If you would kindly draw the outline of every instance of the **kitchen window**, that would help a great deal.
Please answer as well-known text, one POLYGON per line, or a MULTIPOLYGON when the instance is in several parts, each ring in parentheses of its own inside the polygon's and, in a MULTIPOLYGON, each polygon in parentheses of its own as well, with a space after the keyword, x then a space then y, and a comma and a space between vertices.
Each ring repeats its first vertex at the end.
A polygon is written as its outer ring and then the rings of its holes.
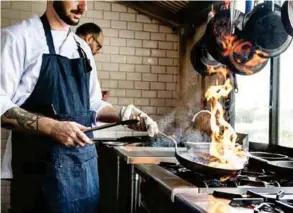
POLYGON ((259 72, 251 76, 247 76, 237 75, 238 86, 239 90, 235 95, 235 128, 236 132, 241 133, 248 134, 249 141, 263 143, 268 143, 269 133, 269 107, 270 85, 270 62, 269 60, 265 67, 259 72))
POLYGON ((279 96, 280 99, 279 104, 279 145, 289 147, 293 147, 293 100, 292 96, 293 86, 292 88, 293 80, 293 47, 292 42, 290 46, 280 57, 280 67, 279 72, 280 76, 279 91, 280 91, 279 96))

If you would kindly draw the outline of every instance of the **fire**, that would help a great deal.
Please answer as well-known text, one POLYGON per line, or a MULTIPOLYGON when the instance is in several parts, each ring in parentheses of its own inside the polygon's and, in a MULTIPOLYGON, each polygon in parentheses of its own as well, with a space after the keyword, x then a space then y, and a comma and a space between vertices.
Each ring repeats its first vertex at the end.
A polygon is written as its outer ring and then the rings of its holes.
POLYGON ((218 78, 221 78, 221 76, 227 76, 227 73, 228 75, 230 71, 225 67, 221 66, 219 67, 207 66, 209 74, 217 73, 218 74, 218 78))
POLYGON ((232 53, 235 42, 237 40, 237 36, 227 34, 229 35, 223 35, 223 39, 224 40, 220 41, 223 49, 224 49, 223 53, 221 54, 224 56, 228 56, 232 53))
MULTIPOLYGON (((227 97, 232 90, 233 86, 230 78, 228 78, 230 71, 224 64, 222 67, 217 67, 207 66, 209 73, 217 73, 217 78, 216 85, 209 87, 205 94, 205 97, 210 104, 211 112, 210 126, 212 131, 211 138, 209 166, 218 168, 229 169, 242 169, 247 159, 248 155, 242 150, 242 147, 236 145, 237 134, 231 125, 224 119, 225 111, 220 102, 227 97)), ((266 62, 268 54, 255 48, 250 42, 239 39, 237 36, 231 34, 215 24, 213 27, 214 33, 222 47, 222 55, 227 58, 229 57, 231 63, 239 72, 243 72, 248 75, 254 74, 259 66, 262 66, 266 62)), ((225 0, 225 5, 228 10, 230 4, 230 0, 225 0)), ((228 177, 223 177, 222 180, 225 181, 228 177)))
POLYGON ((220 178, 220 182, 226 182, 229 178, 230 180, 230 176, 225 176, 220 178))
POLYGON ((254 74, 254 73, 253 69, 262 64, 266 62, 267 59, 264 57, 268 57, 268 54, 260 50, 255 50, 250 42, 245 41, 241 40, 238 40, 238 41, 233 44, 235 45, 232 45, 232 51, 230 51, 229 55, 232 63, 235 67, 243 72, 247 75, 249 75, 254 74))
POLYGON ((227 9, 229 9, 231 1, 230 3, 230 0, 225 0, 224 4, 224 8, 227 9))
POLYGON ((226 34, 221 37, 220 42, 222 46, 223 50, 222 55, 226 57, 229 57, 231 62, 235 68, 243 72, 247 75, 251 75, 255 73, 254 72, 253 69, 266 62, 266 57, 268 57, 268 54, 260 50, 255 49, 251 43, 238 38, 238 37, 234 35, 226 34))
POLYGON ((237 137, 237 135, 233 128, 224 118, 225 111, 222 106, 220 102, 222 98, 226 98, 233 89, 232 83, 230 78, 226 78, 227 74, 230 72, 227 68, 223 67, 217 69, 210 67, 210 72, 214 72, 219 71, 226 83, 209 87, 205 94, 206 99, 210 103, 211 111, 211 118, 210 122, 212 133, 211 137, 210 154, 212 157, 210 160, 209 166, 218 168, 233 169, 237 169, 242 168, 247 159, 245 155, 239 147, 236 147, 235 144, 237 137))

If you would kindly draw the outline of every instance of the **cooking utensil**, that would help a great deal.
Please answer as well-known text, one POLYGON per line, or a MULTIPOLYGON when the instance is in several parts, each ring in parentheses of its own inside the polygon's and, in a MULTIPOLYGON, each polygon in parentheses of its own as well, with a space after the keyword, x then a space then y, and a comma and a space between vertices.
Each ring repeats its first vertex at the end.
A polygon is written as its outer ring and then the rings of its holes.
POLYGON ((223 66, 220 62, 214 59, 209 53, 204 43, 204 39, 198 43, 194 45, 191 51, 190 56, 191 63, 193 67, 197 72, 203 76, 213 75, 208 72, 208 66, 212 66, 216 68, 223 66))
POLYGON ((245 18, 247 21, 244 28, 243 35, 244 40, 251 42, 255 46, 269 55, 264 55, 261 57, 274 57, 279 55, 285 51, 289 46, 292 40, 292 37, 290 37, 284 28, 281 17, 281 8, 279 5, 266 1, 265 2, 256 6, 253 11, 247 14, 248 18, 245 18))
POLYGON ((288 0, 283 3, 281 11, 281 16, 283 25, 287 33, 292 37, 293 37, 293 1, 288 1, 288 0))
POLYGON ((256 157, 271 161, 272 160, 283 160, 288 158, 288 156, 280 154, 265 152, 250 152, 251 156, 252 157, 256 157))
MULTIPOLYGON (((232 72, 243 75, 251 75, 256 73, 263 69, 266 64, 268 60, 264 59, 256 65, 253 64, 251 60, 254 56, 256 56, 255 52, 258 48, 251 43, 252 42, 247 42, 242 39, 243 33, 238 26, 243 22, 245 16, 239 11, 232 8, 229 10, 223 10, 216 14, 211 20, 208 24, 206 32, 206 48, 212 57, 216 60, 222 63, 227 65, 232 72), (232 34, 234 31, 235 28, 235 34, 232 34), (242 45, 235 45, 240 44, 242 45)), ((239 91, 238 90, 237 85, 237 81, 235 81, 235 92, 239 91)), ((232 79, 236 79, 235 74, 232 79)))
POLYGON ((94 127, 84 131, 84 133, 92 132, 93 131, 100 130, 116 126, 123 125, 131 125, 136 124, 140 121, 136 119, 128 119, 130 120, 126 120, 114 123, 107 124, 96 127, 94 127))
POLYGON ((103 142, 117 141, 118 142, 148 142, 152 139, 148 136, 124 136, 126 137, 112 138, 94 138, 91 140, 98 142, 102 141, 103 142))
MULTIPOLYGON (((238 91, 236 78, 235 73, 243 75, 250 75, 254 74, 258 72, 264 68, 268 61, 269 60, 261 59, 262 61, 258 60, 256 64, 252 62, 256 61, 256 57, 261 57, 255 52, 259 49, 250 42, 248 42, 243 39, 243 30, 245 27, 245 23, 247 23, 249 16, 244 14, 240 14, 242 15, 238 18, 241 25, 240 30, 237 31, 236 34, 240 40, 237 40, 234 44, 233 48, 229 55, 228 65, 229 67, 233 72, 233 79, 235 79, 235 92, 237 92, 238 91)), ((251 14, 250 12, 252 9, 252 2, 248 1, 246 1, 246 14, 251 14)))
POLYGON ((161 132, 158 132, 165 137, 169 138, 175 145, 175 156, 176 158, 179 162, 181 164, 192 171, 202 173, 213 176, 220 177, 226 176, 235 175, 241 170, 244 168, 242 167, 243 168, 231 169, 227 169, 212 167, 207 165, 207 164, 212 156, 211 157, 208 153, 200 152, 194 152, 192 153, 189 151, 182 150, 178 151, 177 142, 176 140, 172 138, 161 132))
POLYGON ((231 36, 232 29, 237 25, 239 24, 239 20, 241 16, 241 12, 237 10, 233 10, 233 15, 232 19, 230 16, 232 11, 228 10, 220 10, 220 11, 216 13, 214 17, 210 20, 207 26, 206 33, 206 46, 209 53, 216 60, 222 63, 223 64, 227 64, 228 56, 223 54, 226 48, 226 47, 223 46, 223 40, 227 40, 226 36, 231 36))
POLYGON ((245 41, 242 39, 237 42, 234 46, 230 54, 229 55, 229 59, 227 63, 232 72, 235 73, 242 75, 252 75, 259 72, 260 71, 265 67, 268 61, 268 58, 265 58, 263 54, 261 52, 257 52, 258 50, 259 49, 250 42, 245 41))
POLYGON ((274 172, 279 176, 284 177, 282 176, 293 178, 293 161, 269 161, 267 165, 268 169, 274 172))
MULTIPOLYGON (((277 154, 273 154, 277 156, 273 157, 269 157, 266 158, 271 158, 270 160, 265 159, 261 157, 257 157, 252 153, 249 160, 250 160, 249 165, 253 164, 253 166, 261 167, 262 168, 269 171, 273 172, 277 175, 282 177, 283 176, 291 178, 293 178, 293 161, 291 160, 285 160, 288 158, 281 160, 273 160, 271 159, 273 158, 276 159, 278 155, 278 157, 286 157, 288 156, 278 154, 277 154)), ((260 156, 267 156, 267 154, 257 154, 260 156)))

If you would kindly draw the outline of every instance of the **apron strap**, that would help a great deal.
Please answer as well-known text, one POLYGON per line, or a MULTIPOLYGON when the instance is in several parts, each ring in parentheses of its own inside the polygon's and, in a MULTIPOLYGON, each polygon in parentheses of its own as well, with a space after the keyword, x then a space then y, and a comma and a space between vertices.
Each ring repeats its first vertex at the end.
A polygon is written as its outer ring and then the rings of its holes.
MULTIPOLYGON (((49 49, 49 53, 52 54, 56 54, 54 45, 53 40, 53 38, 51 32, 51 28, 47 18, 46 14, 43 14, 40 19, 41 19, 44 29, 47 42, 48 47, 49 49)), ((89 73, 92 69, 91 65, 90 64, 89 60, 86 55, 86 54, 83 49, 82 50, 80 43, 73 37, 77 45, 78 51, 80 58, 82 58, 86 59, 85 65, 87 73, 88 71, 89 73)))
POLYGON ((84 51, 81 47, 80 43, 78 42, 74 36, 73 37, 77 45, 79 56, 80 54, 80 58, 86 58, 87 59, 86 53, 84 51))
POLYGON ((90 64, 90 60, 88 59, 86 54, 85 52, 78 41, 77 41, 75 37, 73 37, 76 43, 78 48, 78 52, 80 56, 80 58, 84 58, 85 59, 85 63, 86 71, 89 72, 93 69, 92 68, 90 64))
POLYGON ((51 35, 51 30, 46 14, 43 14, 41 17, 41 19, 44 29, 47 42, 48 47, 49 49, 49 53, 52 54, 56 54, 54 45, 53 40, 52 33, 51 35))

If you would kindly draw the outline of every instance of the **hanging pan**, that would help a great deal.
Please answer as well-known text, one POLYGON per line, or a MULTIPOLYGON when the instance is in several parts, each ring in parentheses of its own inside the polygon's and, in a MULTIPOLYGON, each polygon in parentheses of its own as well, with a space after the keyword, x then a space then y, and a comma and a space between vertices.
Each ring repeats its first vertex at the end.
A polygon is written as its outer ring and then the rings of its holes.
POLYGON ((221 10, 212 18, 208 24, 206 32, 206 48, 211 56, 220 62, 227 65, 232 72, 243 75, 250 75, 254 74, 258 72, 264 68, 268 60, 264 58, 260 52, 257 47, 250 42, 245 41, 242 37, 243 31, 238 27, 245 21, 243 21, 246 17, 239 10, 234 10, 231 16, 231 9, 229 10, 221 10), (231 34, 234 30, 236 34, 231 34))
POLYGON ((236 41, 229 55, 229 60, 227 63, 229 68, 234 72, 241 75, 252 75, 259 72, 260 71, 265 67, 268 61, 268 58, 264 57, 267 55, 263 52, 262 52, 255 46, 250 42, 241 39, 237 41, 236 41))
POLYGON ((242 168, 232 169, 228 169, 212 167, 208 165, 209 161, 212 157, 208 153, 202 152, 190 153, 192 152, 183 150, 178 151, 177 144, 177 142, 172 138, 168 136, 161 132, 159 133, 162 135, 168 138, 174 142, 175 146, 175 156, 179 163, 192 171, 212 176, 217 177, 231 176, 235 176, 238 172, 244 168, 244 164, 242 168))
POLYGON ((281 7, 278 5, 271 2, 265 1, 265 2, 256 6, 253 11, 247 14, 248 18, 246 18, 247 22, 245 24, 243 32, 243 36, 244 40, 250 42, 258 49, 268 54, 261 55, 268 58, 277 56, 284 52, 289 46, 293 38, 289 36, 284 27, 282 22, 281 13, 281 7))
POLYGON ((218 61, 224 64, 228 63, 227 62, 228 55, 224 53, 227 48, 224 41, 227 41, 232 38, 231 33, 232 32, 231 28, 233 28, 237 25, 238 25, 239 20, 241 17, 241 12, 237 10, 234 10, 232 20, 233 20, 231 24, 231 11, 226 9, 225 10, 221 10, 215 14, 213 18, 208 23, 205 35, 206 35, 206 46, 208 51, 211 55, 214 58, 218 61))
POLYGON ((216 60, 211 56, 207 50, 206 45, 205 47, 205 42, 204 37, 201 41, 193 46, 191 51, 190 56, 191 63, 193 67, 197 72, 203 76, 213 75, 208 71, 208 67, 211 66, 215 68, 217 68, 223 66, 220 62, 216 60))
POLYGON ((292 0, 288 1, 288 0, 283 3, 281 11, 281 16, 283 25, 287 33, 292 37, 293 37, 293 2, 292 0))

